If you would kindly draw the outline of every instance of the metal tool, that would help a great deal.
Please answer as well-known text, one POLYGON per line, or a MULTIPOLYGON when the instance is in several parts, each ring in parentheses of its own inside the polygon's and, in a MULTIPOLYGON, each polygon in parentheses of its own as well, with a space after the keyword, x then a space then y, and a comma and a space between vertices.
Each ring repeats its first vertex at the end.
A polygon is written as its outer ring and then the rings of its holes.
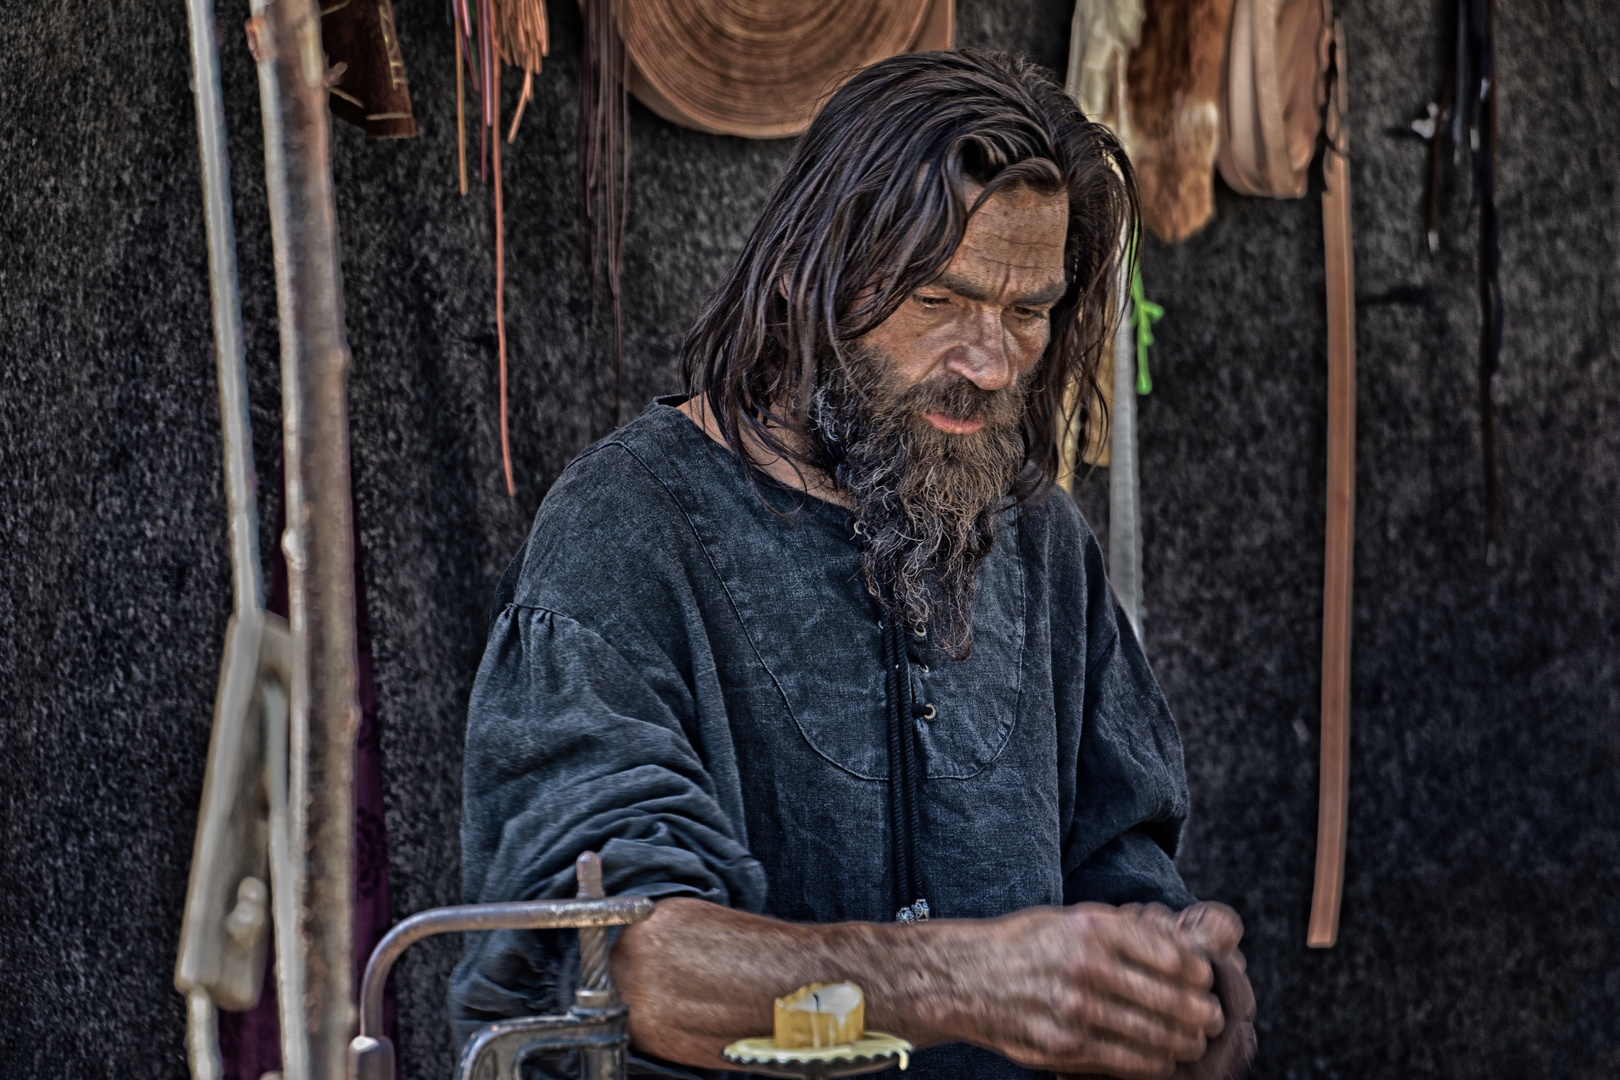
MULTIPOLYGON (((226 633, 203 791, 175 973, 175 985, 188 999, 188 1050, 196 1080, 215 1080, 221 1072, 217 1046, 217 1009, 251 1009, 260 999, 270 918, 268 879, 284 878, 290 868, 285 844, 272 844, 270 835, 285 819, 288 704, 292 673, 291 639, 285 621, 264 611, 248 407, 223 103, 212 0, 189 0, 188 6, 221 415, 234 603, 226 633), (278 872, 271 869, 272 847, 283 850, 278 872)), ((283 953, 288 969, 297 967, 297 956, 283 953)))
POLYGON ((604 898, 600 859, 587 851, 576 862, 580 898, 445 907, 419 913, 395 926, 373 951, 364 975, 360 1034, 350 1044, 350 1080, 394 1080, 394 1048, 382 1031, 382 991, 393 964, 409 945, 435 934, 487 930, 580 928, 581 980, 573 1007, 565 1014, 500 1021, 483 1028, 468 1041, 457 1069, 459 1080, 520 1080, 524 1063, 532 1058, 562 1053, 577 1057, 576 1076, 583 1080, 624 1080, 628 1042, 627 1013, 609 977, 607 927, 642 922, 653 914, 654 902, 646 897, 604 898))

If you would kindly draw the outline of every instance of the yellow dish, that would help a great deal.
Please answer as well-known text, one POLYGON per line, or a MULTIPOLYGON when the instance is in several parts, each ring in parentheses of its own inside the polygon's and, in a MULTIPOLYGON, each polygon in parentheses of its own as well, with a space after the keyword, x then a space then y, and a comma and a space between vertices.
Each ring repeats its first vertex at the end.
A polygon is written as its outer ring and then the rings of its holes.
POLYGON ((897 1057, 901 1070, 907 1069, 913 1046, 908 1041, 881 1032, 867 1031, 863 1038, 852 1042, 820 1047, 779 1048, 772 1037, 747 1038, 728 1045, 722 1053, 726 1059, 738 1064, 787 1065, 897 1057))

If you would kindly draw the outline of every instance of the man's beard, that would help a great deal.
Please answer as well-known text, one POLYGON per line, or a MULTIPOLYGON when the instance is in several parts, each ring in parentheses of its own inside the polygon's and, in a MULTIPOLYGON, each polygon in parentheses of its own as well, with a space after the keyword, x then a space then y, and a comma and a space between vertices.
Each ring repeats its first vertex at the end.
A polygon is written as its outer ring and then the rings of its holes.
POLYGON ((835 487, 848 501, 864 545, 863 579, 889 615, 917 634, 932 626, 942 649, 955 660, 965 660, 972 651, 972 609, 978 565, 993 547, 997 524, 1027 454, 1021 424, 1027 404, 1025 388, 1016 382, 996 391, 983 391, 961 375, 935 376, 908 388, 897 384, 895 362, 870 347, 855 342, 820 375, 807 419, 808 432, 830 467, 835 487), (983 427, 969 434, 946 434, 924 418, 931 411, 960 420, 983 419, 983 427))

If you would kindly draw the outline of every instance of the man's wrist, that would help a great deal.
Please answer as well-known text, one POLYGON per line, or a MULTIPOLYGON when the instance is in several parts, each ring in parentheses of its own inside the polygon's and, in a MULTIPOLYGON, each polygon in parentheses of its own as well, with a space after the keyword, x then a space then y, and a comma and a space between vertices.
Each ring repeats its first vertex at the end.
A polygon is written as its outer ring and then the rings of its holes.
POLYGON ((978 969, 973 928, 982 929, 982 924, 959 920, 908 924, 846 923, 819 927, 825 934, 830 969, 864 987, 870 1026, 908 1039, 919 1047, 971 1038, 971 1019, 976 1013, 964 976, 978 969))

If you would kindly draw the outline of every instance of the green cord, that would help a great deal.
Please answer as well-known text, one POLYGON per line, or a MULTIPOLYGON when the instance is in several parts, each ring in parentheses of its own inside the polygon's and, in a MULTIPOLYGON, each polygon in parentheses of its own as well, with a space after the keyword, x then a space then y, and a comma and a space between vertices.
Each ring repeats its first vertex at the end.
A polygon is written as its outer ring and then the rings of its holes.
POLYGON ((1153 386, 1148 364, 1148 348, 1155 342, 1151 327, 1165 315, 1163 307, 1145 298, 1139 266, 1133 272, 1130 289, 1132 308, 1131 320, 1136 333, 1137 371, 1136 392, 1140 395, 1150 394, 1153 386))

